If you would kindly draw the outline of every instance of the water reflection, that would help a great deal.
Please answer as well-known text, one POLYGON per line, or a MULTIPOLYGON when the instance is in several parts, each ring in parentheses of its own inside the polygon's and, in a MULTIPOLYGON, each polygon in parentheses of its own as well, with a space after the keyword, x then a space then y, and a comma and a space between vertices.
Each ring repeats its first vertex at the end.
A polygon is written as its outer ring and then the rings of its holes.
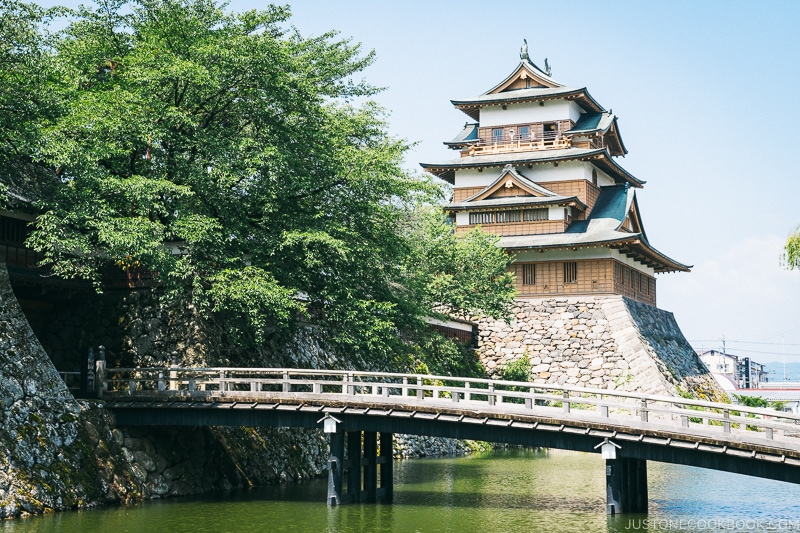
POLYGON ((367 531, 388 532, 594 532, 625 533, 637 531, 800 531, 800 486, 693 468, 649 462, 650 514, 608 518, 605 514, 604 461, 597 455, 568 452, 516 450, 461 458, 412 460, 395 463, 395 501, 393 505, 371 504, 325 507, 326 479, 195 498, 172 499, 131 506, 66 513, 0 523, 0 533, 59 532, 167 532, 181 533, 273 531, 300 532, 317 531, 342 533, 367 531))

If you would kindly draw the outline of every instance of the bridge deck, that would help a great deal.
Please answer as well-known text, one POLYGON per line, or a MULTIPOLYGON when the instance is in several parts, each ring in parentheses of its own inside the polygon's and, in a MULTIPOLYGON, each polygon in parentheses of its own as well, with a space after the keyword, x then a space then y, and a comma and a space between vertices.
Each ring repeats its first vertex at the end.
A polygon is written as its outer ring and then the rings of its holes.
POLYGON ((319 421, 327 412, 341 421, 341 429, 441 436, 595 452, 597 445, 607 438, 620 445, 623 457, 692 465, 800 483, 800 427, 794 414, 679 398, 649 396, 641 394, 450 377, 313 371, 286 369, 165 369, 111 369, 106 372, 104 399, 121 425, 250 425, 320 427, 319 421))

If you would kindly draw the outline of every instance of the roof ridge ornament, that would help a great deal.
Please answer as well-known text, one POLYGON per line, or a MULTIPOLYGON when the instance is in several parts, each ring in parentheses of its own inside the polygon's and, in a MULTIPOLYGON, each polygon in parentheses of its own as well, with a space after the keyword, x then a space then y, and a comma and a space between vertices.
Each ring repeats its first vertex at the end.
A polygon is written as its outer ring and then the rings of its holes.
POLYGON ((548 58, 545 58, 544 61, 545 70, 545 74, 549 77, 551 77, 551 67, 548 61, 548 58))
POLYGON ((523 45, 521 46, 520 53, 520 58, 522 61, 526 61, 530 62, 530 58, 528 52, 528 47, 527 40, 523 38, 523 45))

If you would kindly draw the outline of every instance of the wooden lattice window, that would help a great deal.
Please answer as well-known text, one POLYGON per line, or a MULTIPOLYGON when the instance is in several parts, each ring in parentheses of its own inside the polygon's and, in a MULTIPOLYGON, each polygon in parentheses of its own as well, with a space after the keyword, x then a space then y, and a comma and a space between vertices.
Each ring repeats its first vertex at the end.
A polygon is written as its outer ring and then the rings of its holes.
POLYGON ((534 221, 544 221, 549 220, 549 208, 537 208, 535 209, 527 209, 523 210, 523 221, 527 222, 534 221))
POLYGON ((505 223, 520 222, 520 210, 514 210, 512 211, 501 211, 496 213, 495 220, 498 223, 505 223))
POLYGON ((469 213, 469 224, 489 224, 494 223, 494 212, 480 212, 476 213, 469 213))
POLYGON ((615 263, 615 276, 617 280, 618 283, 623 284, 624 284, 624 266, 619 263, 615 263))
POLYGON ((563 265, 563 273, 564 283, 577 283, 577 262, 565 262, 563 265))
POLYGON ((522 279, 523 285, 536 285, 536 265, 532 263, 526 263, 522 265, 522 279))

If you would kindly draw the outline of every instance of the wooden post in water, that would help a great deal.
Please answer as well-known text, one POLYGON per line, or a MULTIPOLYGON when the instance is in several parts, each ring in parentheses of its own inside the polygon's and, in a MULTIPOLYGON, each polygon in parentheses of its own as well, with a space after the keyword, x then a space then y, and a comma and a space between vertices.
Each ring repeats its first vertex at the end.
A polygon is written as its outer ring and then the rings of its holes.
POLYGON ((363 434, 363 456, 362 463, 364 475, 364 489, 361 500, 363 502, 375 502, 377 498, 377 433, 373 431, 365 431, 363 434))
POLYGON ((334 433, 330 433, 330 455, 328 465, 329 473, 328 492, 326 501, 329 506, 342 504, 342 479, 345 435, 343 431, 337 431, 334 433))
POLYGON ((384 503, 391 503, 393 499, 393 437, 392 433, 384 432, 380 432, 380 454, 377 462, 380 464, 380 481, 379 500, 384 503))
POLYGON ((630 513, 637 513, 642 514, 647 513, 648 505, 647 470, 645 459, 624 458, 606 459, 607 513, 611 515, 630 513))
POLYGON ((348 458, 346 463, 347 469, 347 494, 345 497, 348 502, 359 502, 362 488, 361 485, 361 453, 361 431, 351 431, 347 433, 347 454, 348 458))

